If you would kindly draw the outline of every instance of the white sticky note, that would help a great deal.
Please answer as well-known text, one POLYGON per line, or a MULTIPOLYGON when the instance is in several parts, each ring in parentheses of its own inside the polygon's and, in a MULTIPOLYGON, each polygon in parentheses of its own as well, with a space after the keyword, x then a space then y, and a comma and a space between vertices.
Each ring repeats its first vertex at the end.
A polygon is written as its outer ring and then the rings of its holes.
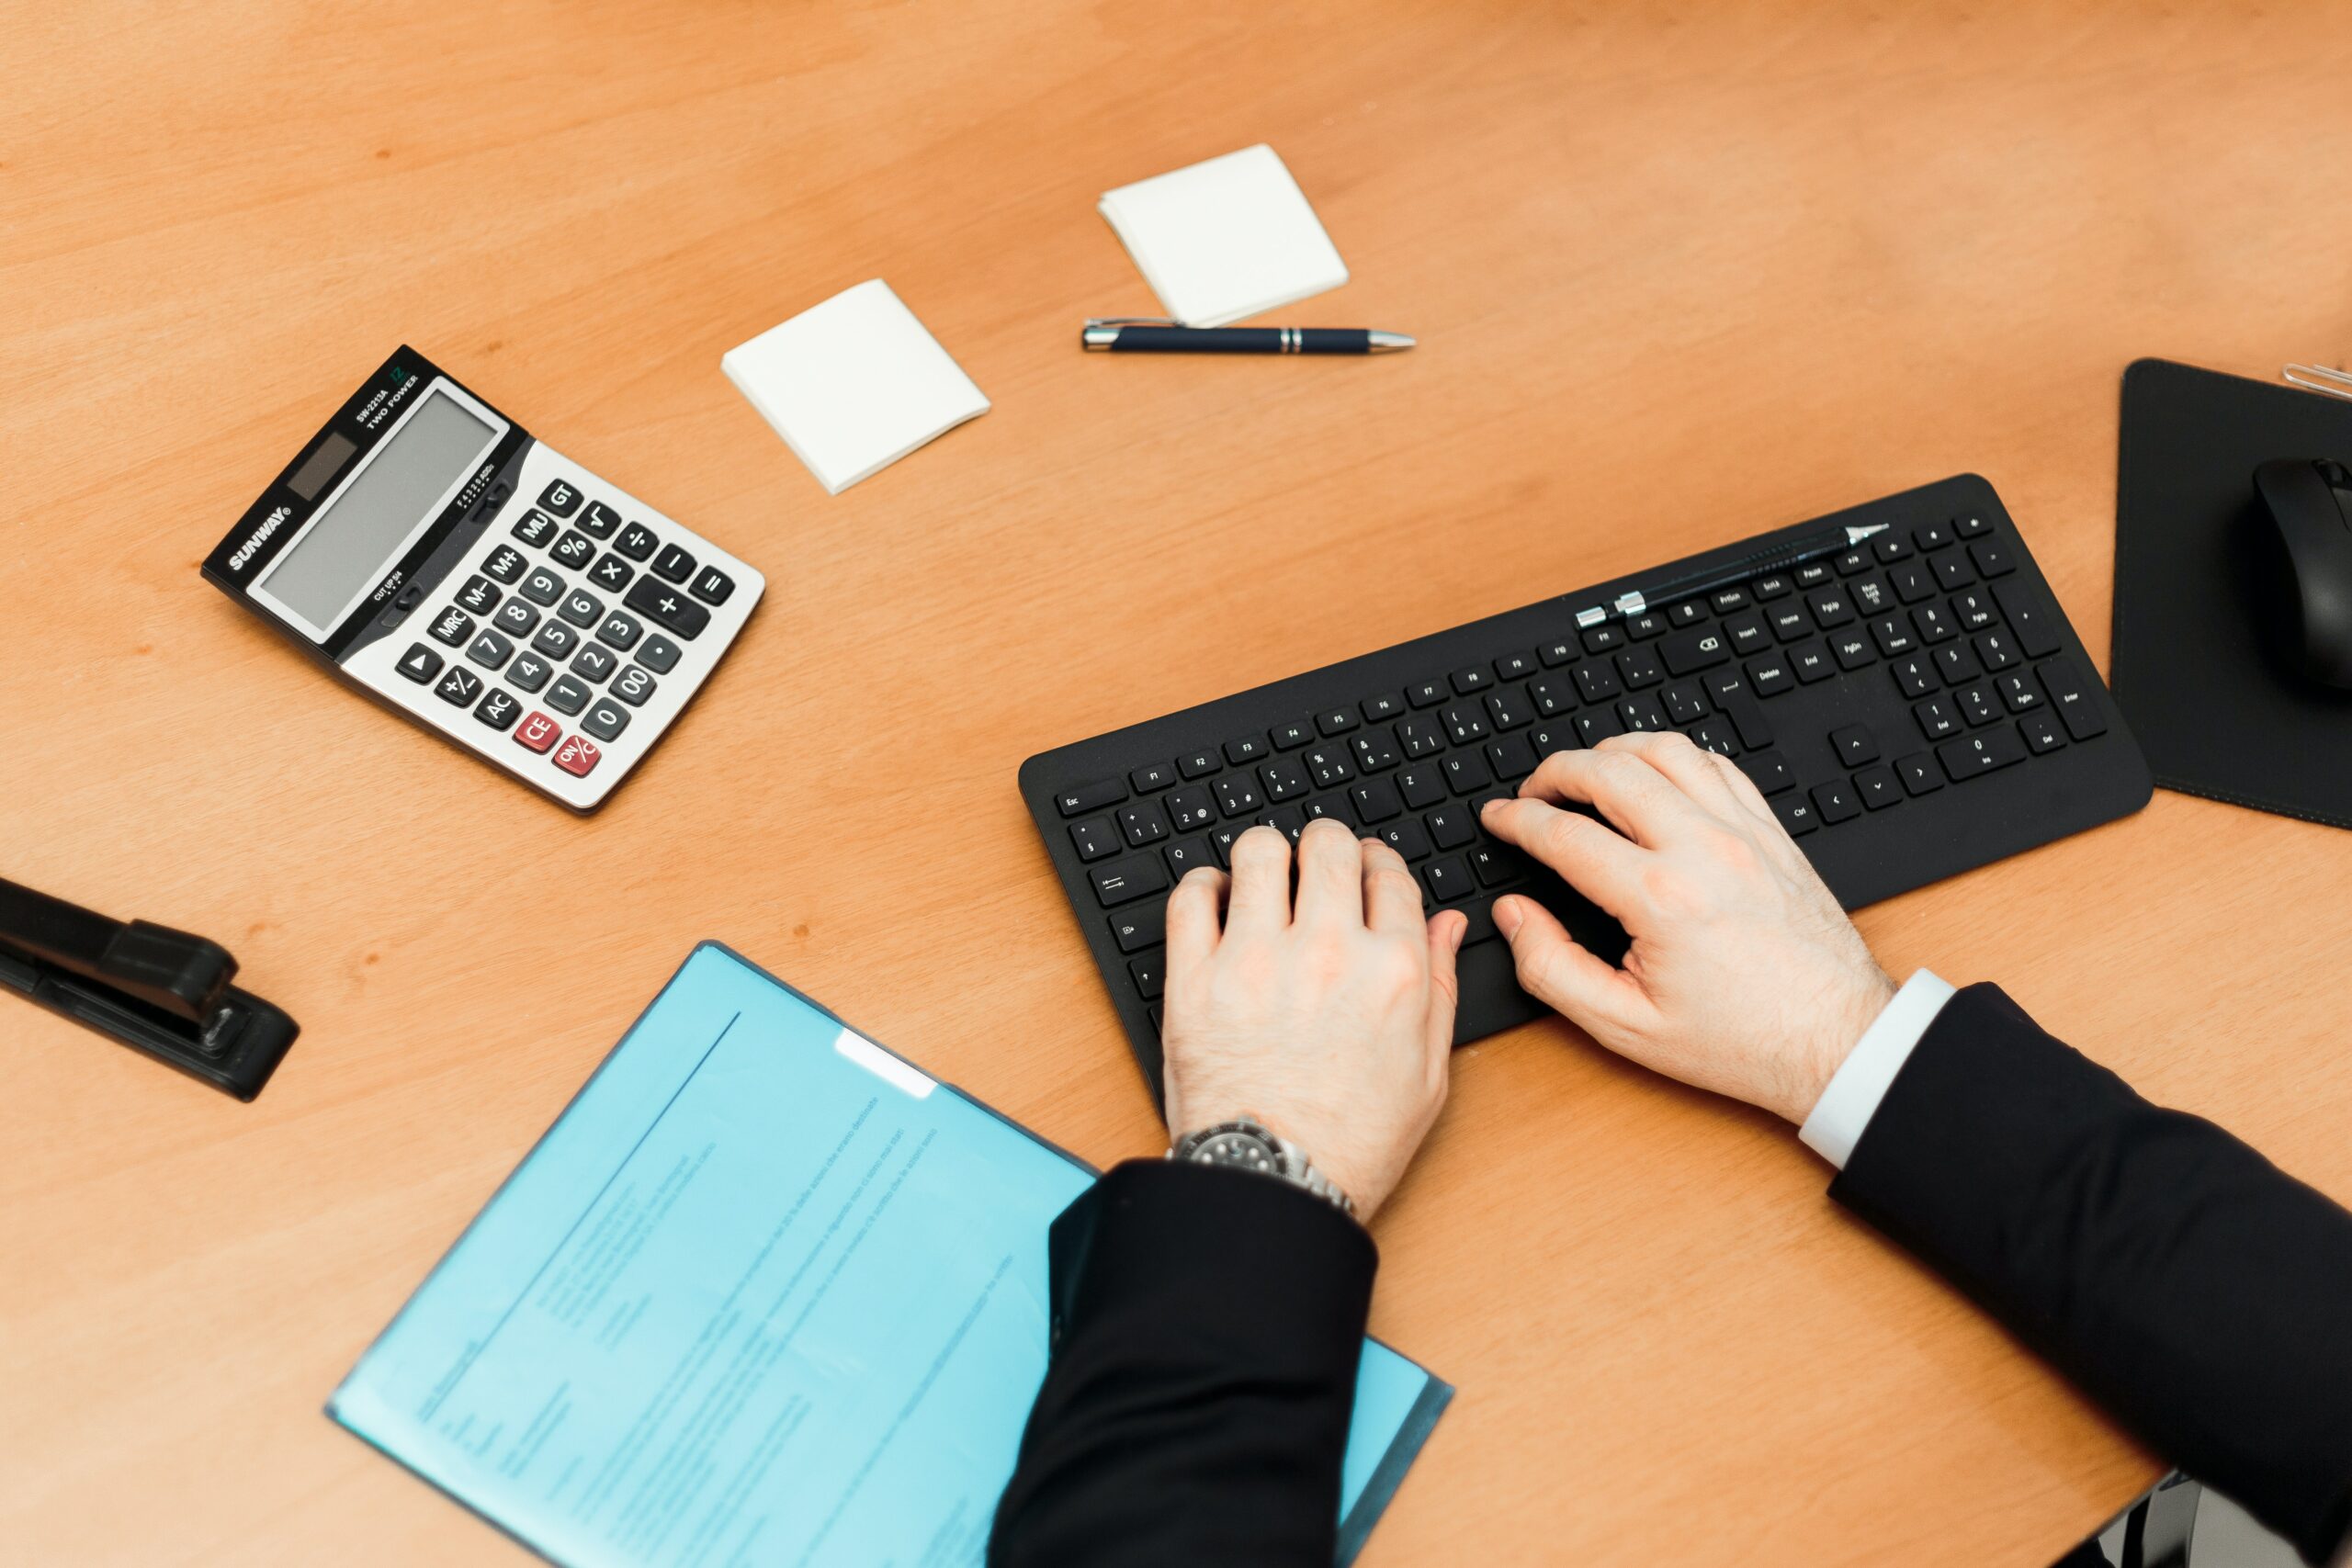
POLYGON ((831 494, 842 491, 990 407, 988 399, 884 281, 876 278, 849 288, 729 351, 721 358, 723 370, 831 494))
POLYGON ((1349 281, 1347 269, 1297 183, 1271 146, 1261 144, 1110 191, 1100 207, 1170 316, 1185 325, 1207 327, 1221 325, 1329 290, 1349 281))

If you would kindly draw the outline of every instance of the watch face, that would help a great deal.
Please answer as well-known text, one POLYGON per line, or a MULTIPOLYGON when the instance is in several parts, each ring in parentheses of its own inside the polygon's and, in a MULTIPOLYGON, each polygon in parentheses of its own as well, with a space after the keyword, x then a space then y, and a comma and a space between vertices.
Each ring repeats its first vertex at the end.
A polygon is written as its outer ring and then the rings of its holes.
POLYGON ((1247 1132, 1221 1131, 1204 1141, 1193 1153, 1193 1159, 1208 1163, 1238 1167, 1275 1174, 1283 1174, 1283 1161, 1266 1139, 1247 1132))

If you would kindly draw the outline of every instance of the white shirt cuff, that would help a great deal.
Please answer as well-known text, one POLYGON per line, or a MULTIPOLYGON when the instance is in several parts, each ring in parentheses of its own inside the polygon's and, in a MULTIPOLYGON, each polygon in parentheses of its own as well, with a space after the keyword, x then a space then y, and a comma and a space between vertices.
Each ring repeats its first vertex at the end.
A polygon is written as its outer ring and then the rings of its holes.
POLYGON ((1866 1031, 1832 1078, 1799 1132, 1802 1141, 1841 1171, 1899 1071, 1956 988, 1924 967, 1912 975, 1866 1031))

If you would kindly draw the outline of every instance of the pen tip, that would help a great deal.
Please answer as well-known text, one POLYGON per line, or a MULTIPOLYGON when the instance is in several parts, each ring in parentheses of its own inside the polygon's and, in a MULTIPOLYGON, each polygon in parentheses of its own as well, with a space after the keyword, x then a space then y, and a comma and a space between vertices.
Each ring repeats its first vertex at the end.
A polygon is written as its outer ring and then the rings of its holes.
POLYGON ((1398 352, 1414 348, 1416 341, 1413 337, 1400 333, 1379 331, 1371 331, 1367 333, 1369 353, 1376 354, 1398 352))

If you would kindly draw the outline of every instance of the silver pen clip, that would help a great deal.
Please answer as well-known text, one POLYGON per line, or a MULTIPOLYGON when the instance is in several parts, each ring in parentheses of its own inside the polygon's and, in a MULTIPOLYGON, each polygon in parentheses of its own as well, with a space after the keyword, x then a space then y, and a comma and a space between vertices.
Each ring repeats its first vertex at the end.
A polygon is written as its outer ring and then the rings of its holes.
POLYGON ((2283 378, 2290 384, 2328 396, 2352 400, 2352 374, 2326 367, 2290 364, 2282 370, 2283 378))

